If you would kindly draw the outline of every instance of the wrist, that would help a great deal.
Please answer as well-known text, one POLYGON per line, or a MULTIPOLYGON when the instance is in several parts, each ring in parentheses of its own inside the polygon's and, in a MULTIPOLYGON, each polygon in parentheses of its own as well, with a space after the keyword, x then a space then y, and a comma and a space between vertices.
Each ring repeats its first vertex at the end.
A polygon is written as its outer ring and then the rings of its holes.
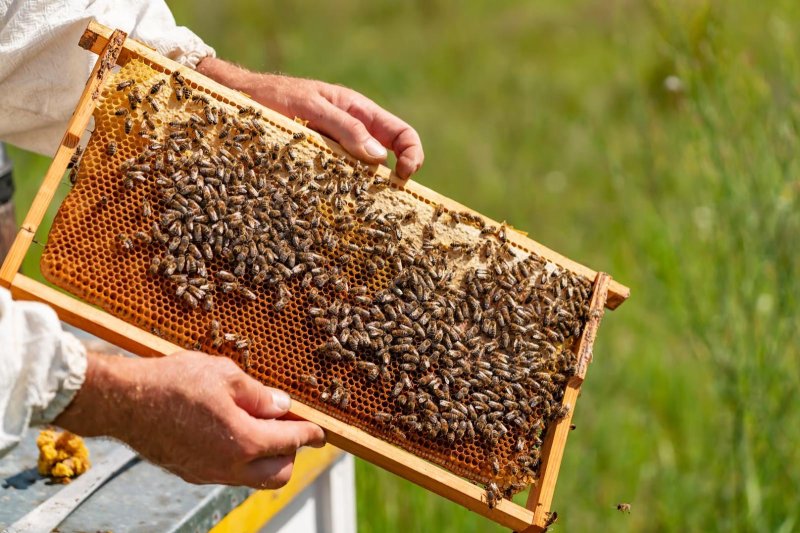
POLYGON ((227 87, 244 93, 261 103, 280 112, 284 112, 286 105, 281 95, 282 84, 286 77, 279 75, 267 73, 255 73, 244 68, 214 57, 206 57, 199 63, 196 70, 200 73, 227 87))
POLYGON ((254 73, 242 67, 214 57, 206 57, 198 65, 196 71, 232 89, 244 92, 257 85, 257 79, 263 75, 254 73))
POLYGON ((87 369, 84 383, 69 406, 54 420, 55 424, 83 436, 108 436, 125 441, 125 428, 129 426, 137 408, 137 397, 141 391, 139 380, 141 361, 125 357, 105 355, 91 352, 87 354, 87 369))

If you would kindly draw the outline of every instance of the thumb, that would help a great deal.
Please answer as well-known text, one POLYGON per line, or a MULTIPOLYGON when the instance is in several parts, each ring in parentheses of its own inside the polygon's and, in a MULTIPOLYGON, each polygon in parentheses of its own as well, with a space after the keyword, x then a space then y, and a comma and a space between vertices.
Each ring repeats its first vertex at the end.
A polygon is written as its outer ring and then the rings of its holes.
POLYGON ((372 163, 384 162, 388 153, 385 147, 371 135, 362 121, 326 100, 324 98, 321 104, 323 108, 319 114, 317 120, 313 127, 337 141, 351 154, 360 160, 372 163))
POLYGON ((244 376, 234 389, 233 400, 242 409, 255 418, 268 419, 278 418, 287 414, 291 406, 291 400, 288 394, 282 391, 265 386, 249 376, 244 376))

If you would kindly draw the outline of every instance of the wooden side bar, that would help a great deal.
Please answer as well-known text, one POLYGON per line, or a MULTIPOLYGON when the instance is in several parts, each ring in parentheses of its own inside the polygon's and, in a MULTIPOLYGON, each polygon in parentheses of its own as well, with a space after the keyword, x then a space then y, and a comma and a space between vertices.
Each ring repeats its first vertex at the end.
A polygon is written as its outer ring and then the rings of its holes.
POLYGON ((38 228, 54 196, 64 174, 67 166, 90 120, 100 93, 100 88, 113 67, 122 49, 126 36, 124 32, 117 30, 110 33, 99 53, 99 57, 95 65, 79 100, 75 111, 68 124, 67 130, 59 146, 41 185, 26 216, 15 240, 0 270, 0 286, 9 287, 20 266, 38 228))
MULTIPOLYGON (((246 95, 231 89, 162 56, 146 46, 132 39, 126 39, 124 46, 127 52, 171 71, 178 71, 187 79, 214 92, 230 101, 244 105, 252 105, 254 101, 246 99, 246 95)), ((448 209, 461 212, 465 211, 480 215, 488 225, 500 226, 500 223, 482 215, 412 180, 404 180, 382 164, 368 167, 377 174, 390 178, 394 185, 431 202, 439 203, 448 209)), ((512 243, 526 250, 533 252, 562 267, 591 279, 595 279, 597 272, 548 248, 517 231, 508 231, 507 236, 512 243)), ((301 129, 321 146, 325 146, 338 155, 349 158, 351 157, 339 144, 262 105, 255 103, 265 118, 288 130, 297 131, 301 129)), ((80 44, 95 52, 102 49, 111 33, 111 29, 92 21, 89 26, 80 44)), ((609 309, 614 309, 629 297, 630 289, 612 279, 606 304, 609 309)))
MULTIPOLYGON (((532 488, 527 501, 527 508, 534 512, 534 525, 523 533, 533 533, 542 531, 546 528, 556 484, 575 407, 583 380, 583 376, 576 375, 569 381, 561 403, 570 407, 567 415, 549 428, 542 447, 542 462, 540 468, 540 477, 537 484, 532 488)), ((590 350, 602 317, 611 279, 609 275, 601 272, 597 274, 589 310, 589 318, 576 348, 578 357, 590 350)), ((584 376, 586 370, 584 365, 583 372, 584 376)))

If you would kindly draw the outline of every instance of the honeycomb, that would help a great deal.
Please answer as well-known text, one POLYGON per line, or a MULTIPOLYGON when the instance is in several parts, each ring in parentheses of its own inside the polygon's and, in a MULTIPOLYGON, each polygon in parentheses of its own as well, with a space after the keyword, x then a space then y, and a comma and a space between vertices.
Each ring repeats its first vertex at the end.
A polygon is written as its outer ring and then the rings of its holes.
POLYGON ((294 398, 507 497, 536 481, 540 445, 548 424, 564 415, 560 402, 567 379, 575 372, 574 347, 586 321, 591 282, 505 240, 506 227, 487 227, 480 215, 454 212, 379 178, 368 168, 340 156, 298 128, 292 131, 207 89, 141 59, 133 59, 105 82, 94 115, 94 128, 80 158, 72 161, 72 189, 59 208, 40 263, 47 280, 112 314, 183 347, 228 357, 264 384, 288 391, 294 398), (313 174, 321 169, 344 178, 317 186, 310 177, 302 188, 296 184, 298 168, 313 174), (366 307, 393 315, 367 327, 341 326, 367 319, 366 307), (312 222, 284 211, 319 190, 305 212, 312 222), (226 172, 202 174, 202 158, 226 162, 226 172), (188 217, 214 229, 198 240, 190 235, 188 217), (243 152, 259 157, 255 137, 266 152, 271 146, 279 156, 265 155, 262 167, 243 152), (210 182, 214 200, 197 207, 187 201, 205 194, 210 182), (303 271, 304 257, 329 269, 324 272, 303 271), (263 210, 228 211, 219 198, 231 205, 263 206, 263 210), (438 328, 445 336, 433 340, 435 351, 422 339, 438 328), (541 404, 522 384, 537 389, 549 401, 541 404), (494 312, 494 306, 506 302, 514 317, 494 312), (268 239, 278 233, 292 236, 284 245, 268 239), (215 250, 201 249, 200 240, 215 241, 215 250), (240 184, 258 181, 258 191, 240 184), (168 174, 180 165, 193 170, 168 174), (181 264, 173 269, 174 252, 181 264), (492 278, 491 291, 482 282, 492 278))

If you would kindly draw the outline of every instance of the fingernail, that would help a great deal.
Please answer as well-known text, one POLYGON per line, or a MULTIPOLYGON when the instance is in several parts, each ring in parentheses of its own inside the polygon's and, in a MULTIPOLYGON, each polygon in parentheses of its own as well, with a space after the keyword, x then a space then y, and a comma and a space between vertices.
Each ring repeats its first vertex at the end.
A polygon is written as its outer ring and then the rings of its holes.
POLYGON ((274 404, 278 409, 286 411, 290 409, 291 404, 291 400, 289 396, 285 393, 280 391, 273 391, 273 400, 274 404))
POLYGON ((384 157, 388 154, 386 150, 375 138, 370 138, 364 145, 365 150, 371 157, 380 158, 384 157))

